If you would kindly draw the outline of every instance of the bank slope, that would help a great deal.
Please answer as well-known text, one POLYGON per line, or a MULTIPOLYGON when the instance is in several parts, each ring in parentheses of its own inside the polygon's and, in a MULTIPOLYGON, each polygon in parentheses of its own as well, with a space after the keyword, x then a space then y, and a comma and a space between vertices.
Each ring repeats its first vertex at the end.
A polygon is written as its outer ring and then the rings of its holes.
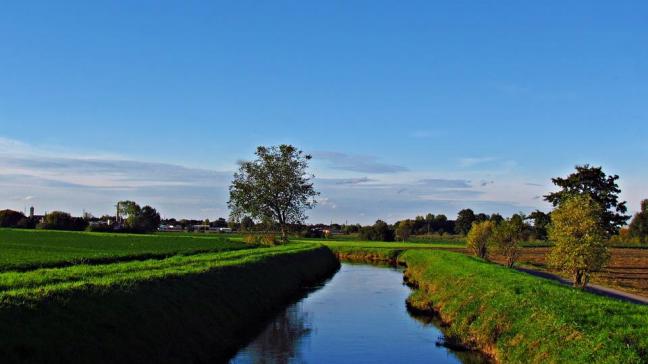
POLYGON ((458 340, 491 353, 501 363, 648 363, 648 307, 631 304, 577 290, 493 264, 489 264, 464 255, 441 251, 423 251, 409 250, 398 258, 407 264, 406 279, 419 287, 407 302, 415 309, 438 312, 444 321, 449 324, 448 334, 458 340))
POLYGON ((43 269, 22 273, 10 272, 0 273, 0 355, 4 362, 215 362, 226 360, 252 334, 262 320, 266 319, 304 286, 318 281, 333 273, 340 265, 329 249, 315 244, 296 244, 279 247, 173 257, 168 259, 97 265, 79 265, 55 269, 43 269))

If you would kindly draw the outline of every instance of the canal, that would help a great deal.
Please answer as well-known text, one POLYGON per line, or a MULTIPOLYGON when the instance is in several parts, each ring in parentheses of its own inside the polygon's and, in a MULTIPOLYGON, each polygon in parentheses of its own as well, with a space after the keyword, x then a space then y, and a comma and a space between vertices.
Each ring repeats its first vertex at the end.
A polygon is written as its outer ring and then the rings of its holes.
POLYGON ((444 340, 441 330, 428 319, 414 318, 406 309, 405 301, 412 290, 403 284, 402 270, 396 268, 343 263, 338 273, 320 287, 316 287, 300 300, 290 305, 267 324, 264 330, 235 356, 230 363, 234 364, 255 363, 484 363, 485 359, 476 353, 455 351, 438 344, 444 340))

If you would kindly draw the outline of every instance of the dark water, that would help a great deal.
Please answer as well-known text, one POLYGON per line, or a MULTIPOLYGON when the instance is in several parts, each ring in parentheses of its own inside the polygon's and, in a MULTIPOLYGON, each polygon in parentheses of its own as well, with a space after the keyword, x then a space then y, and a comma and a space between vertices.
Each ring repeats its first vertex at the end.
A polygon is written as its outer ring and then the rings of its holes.
POLYGON ((339 272, 327 283, 296 303, 289 306, 267 325, 264 331, 233 358, 231 363, 434 363, 482 363, 483 359, 474 353, 456 352, 436 344, 443 336, 435 325, 410 316, 405 306, 405 301, 411 290, 402 284, 402 271, 392 268, 363 265, 343 264, 339 272))

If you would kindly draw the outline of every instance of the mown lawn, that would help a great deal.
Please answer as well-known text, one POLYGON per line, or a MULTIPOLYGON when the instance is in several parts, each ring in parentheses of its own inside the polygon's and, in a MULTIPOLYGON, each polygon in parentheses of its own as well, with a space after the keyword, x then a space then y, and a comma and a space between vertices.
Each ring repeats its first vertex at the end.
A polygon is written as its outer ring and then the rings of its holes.
POLYGON ((82 263, 105 263, 137 259, 162 258, 178 254, 185 255, 206 252, 213 252, 243 249, 250 247, 240 242, 234 242, 221 235, 211 235, 189 236, 166 234, 145 235, 77 232, 39 230, 0 229, 0 271, 15 270, 27 270, 42 267, 54 267, 82 263))

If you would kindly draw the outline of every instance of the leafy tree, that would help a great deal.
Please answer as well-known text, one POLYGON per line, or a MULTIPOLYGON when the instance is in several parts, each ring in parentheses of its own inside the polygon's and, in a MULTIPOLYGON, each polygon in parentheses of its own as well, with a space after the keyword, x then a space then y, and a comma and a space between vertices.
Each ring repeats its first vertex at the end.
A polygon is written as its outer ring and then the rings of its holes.
POLYGON ((408 219, 408 220, 401 221, 398 225, 396 229, 396 235, 398 239, 404 242, 408 240, 411 234, 413 229, 413 225, 412 221, 408 219))
POLYGON ((629 226, 629 232, 632 237, 637 238, 643 243, 648 239, 648 199, 641 201, 641 211, 635 215, 631 222, 629 226))
POLYGON ((481 222, 483 221, 490 220, 490 216, 484 213, 480 213, 475 216, 475 220, 473 221, 481 222))
POLYGON ((488 259, 488 245, 495 225, 492 221, 486 220, 488 221, 478 222, 474 223, 467 235, 467 248, 475 255, 483 259, 488 259))
POLYGON ((552 213, 552 220, 549 230, 549 238, 555 243, 547 259, 552 266, 572 274, 575 286, 583 288, 587 285, 591 272, 600 270, 609 260, 609 255, 605 240, 608 233, 600 223, 600 217, 602 213, 602 208, 600 204, 587 194, 574 196, 562 202, 552 213))
POLYGON ((565 178, 553 178, 552 180, 555 185, 561 188, 561 190, 544 196, 546 200, 556 206, 576 195, 587 195, 595 202, 601 206, 600 213, 598 217, 599 222, 605 231, 607 237, 617 234, 621 226, 625 225, 630 216, 624 214, 627 212, 626 202, 619 202, 619 194, 621 191, 617 185, 618 175, 608 176, 603 172, 601 167, 592 167, 588 164, 581 166, 576 166, 576 172, 571 174, 565 178))
POLYGON ((377 220, 372 226, 368 226, 360 228, 360 233, 359 237, 363 240, 380 241, 384 241, 388 242, 390 241, 394 241, 394 230, 385 222, 381 220, 377 220))
POLYGON ((133 220, 134 224, 130 227, 132 231, 139 232, 144 232, 144 233, 156 231, 160 225, 161 218, 157 210, 148 205, 141 208, 139 212, 133 220))
POLYGON ((254 221, 248 216, 244 216, 241 220, 241 229, 244 231, 251 231, 254 227, 254 221))
MULTIPOLYGON (((124 230, 139 233, 144 233, 153 232, 157 230, 161 222, 161 218, 157 210, 147 205, 143 207, 133 201, 119 201, 117 204, 117 209, 124 225, 124 230)), ((192 224, 186 220, 181 220, 180 224, 184 227, 192 224)))
POLYGON ((490 221, 495 222, 493 223, 498 224, 505 220, 504 219, 499 213, 493 213, 490 217, 490 221))
POLYGON ((69 213, 60 211, 54 211, 45 215, 43 223, 38 224, 37 228, 41 229, 58 230, 74 230, 78 231, 83 230, 87 227, 88 223, 83 218, 77 217, 72 217, 69 213))
POLYGON ((125 201, 119 201, 117 204, 117 211, 120 219, 125 222, 125 225, 130 226, 134 226, 136 222, 137 216, 139 215, 141 208, 136 202, 127 200, 125 201))
POLYGON ((522 248, 520 243, 523 239, 524 223, 520 215, 515 215, 511 218, 503 221, 495 226, 490 240, 492 245, 496 246, 496 251, 501 255, 505 257, 507 267, 512 268, 515 263, 521 254, 522 248))
POLYGON ((313 176, 307 174, 308 162, 312 158, 289 144, 270 147, 258 147, 256 153, 257 158, 252 161, 243 161, 230 186, 230 199, 227 204, 231 210, 232 217, 238 220, 244 216, 248 216, 254 219, 270 219, 279 223, 283 240, 286 240, 286 224, 299 223, 306 219, 305 210, 313 207, 316 203, 315 197, 320 193, 315 191, 312 181, 313 176))
POLYGON ((539 210, 535 210, 525 219, 533 221, 533 227, 534 233, 537 239, 543 240, 547 240, 547 229, 551 221, 550 214, 545 213, 539 210))
POLYGON ((458 216, 455 222, 455 232, 459 234, 466 235, 471 229, 472 225, 476 218, 473 210, 469 209, 464 209, 458 212, 458 216))
POLYGON ((427 234, 430 234, 432 230, 432 228, 434 221, 435 217, 433 214, 429 213, 425 216, 425 220, 426 226, 427 234))
POLYGON ((441 234, 445 232, 450 232, 453 230, 448 230, 447 226, 448 224, 448 220, 446 216, 442 214, 441 214, 434 216, 433 229, 433 230, 441 234))
POLYGON ((16 227, 21 220, 25 218, 25 216, 22 212, 6 209, 0 211, 0 227, 16 227))

